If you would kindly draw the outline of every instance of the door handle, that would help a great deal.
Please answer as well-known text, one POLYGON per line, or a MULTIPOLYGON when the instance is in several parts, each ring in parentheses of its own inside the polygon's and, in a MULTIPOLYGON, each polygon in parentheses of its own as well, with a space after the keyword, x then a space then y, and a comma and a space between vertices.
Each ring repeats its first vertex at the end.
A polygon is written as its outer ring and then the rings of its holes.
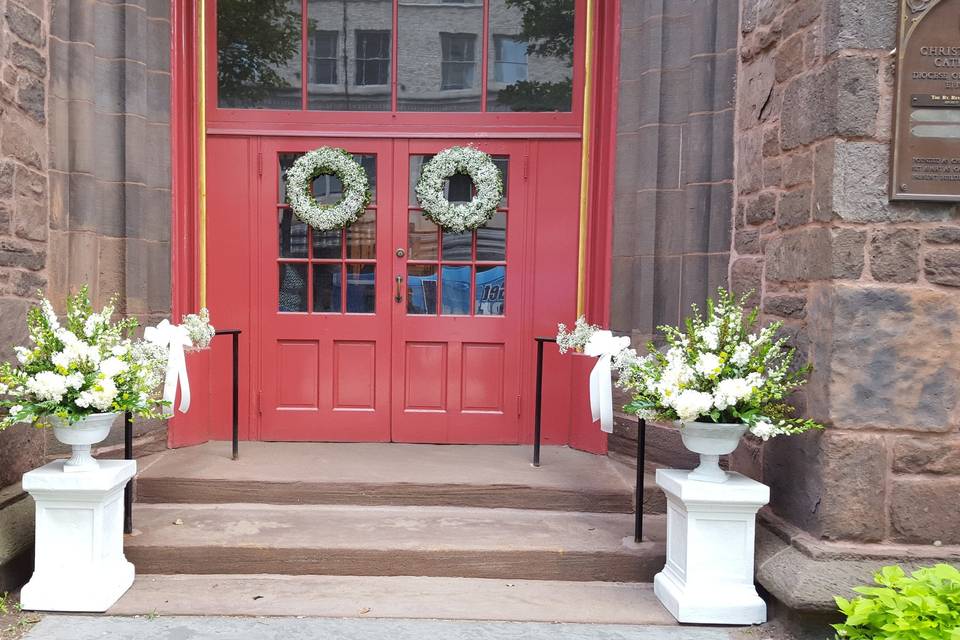
POLYGON ((402 286, 403 280, 402 276, 397 275, 396 278, 396 289, 395 302, 400 304, 403 300, 402 291, 402 286))

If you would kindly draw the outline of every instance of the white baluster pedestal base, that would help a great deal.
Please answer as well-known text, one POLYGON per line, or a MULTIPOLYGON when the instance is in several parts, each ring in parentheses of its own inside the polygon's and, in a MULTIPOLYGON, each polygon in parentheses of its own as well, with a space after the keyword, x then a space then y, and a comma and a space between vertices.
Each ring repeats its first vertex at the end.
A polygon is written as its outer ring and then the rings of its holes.
POLYGON ((102 460, 96 470, 74 473, 63 473, 64 461, 55 461, 23 475, 22 486, 36 501, 36 526, 35 569, 31 579, 21 592, 21 607, 27 610, 85 612, 104 612, 128 590, 134 580, 134 566, 126 560, 123 551, 123 489, 136 472, 136 462, 124 460, 102 460))
POLYGON ((744 625, 766 622, 766 606, 754 587, 755 522, 757 510, 769 502, 769 487, 732 471, 728 480, 722 484, 688 479, 689 470, 657 469, 656 482, 665 492, 667 499, 667 559, 665 568, 655 576, 654 587, 658 599, 678 621, 686 623, 744 625))

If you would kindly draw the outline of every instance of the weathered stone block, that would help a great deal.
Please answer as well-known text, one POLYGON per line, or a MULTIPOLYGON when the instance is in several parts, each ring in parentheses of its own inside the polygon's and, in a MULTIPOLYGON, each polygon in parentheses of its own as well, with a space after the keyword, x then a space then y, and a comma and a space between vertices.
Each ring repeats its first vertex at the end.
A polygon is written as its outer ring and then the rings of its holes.
POLYGON ((11 156, 28 165, 38 168, 42 168, 43 162, 40 149, 45 143, 45 138, 41 132, 29 132, 20 124, 8 118, 4 118, 2 122, 2 138, 0 138, 0 150, 4 155, 11 156))
POLYGON ((852 222, 891 222, 948 220, 952 218, 953 206, 937 203, 891 203, 888 199, 887 187, 889 156, 889 145, 880 143, 836 141, 833 145, 834 165, 832 183, 832 213, 835 217, 852 222))
POLYGON ((763 186, 767 188, 780 186, 782 182, 782 164, 780 158, 775 157, 771 158, 765 158, 762 163, 763 179, 763 186))
POLYGON ((820 453, 823 488, 820 506, 819 536, 829 539, 854 539, 868 541, 880 541, 885 535, 885 519, 877 516, 885 511, 885 483, 887 471, 887 458, 884 437, 873 434, 850 434, 827 430, 820 440, 820 453))
POLYGON ((780 44, 775 53, 775 78, 777 82, 783 82, 803 71, 803 50, 804 38, 802 33, 795 33, 780 44))
POLYGON ((781 143, 783 148, 788 150, 832 135, 855 136, 868 136, 874 133, 879 105, 878 66, 874 60, 858 58, 838 58, 818 72, 800 76, 789 82, 785 91, 781 116, 781 143))
POLYGON ((883 0, 835 0, 824 3, 824 24, 823 28, 827 52, 831 53, 844 49, 878 49, 889 50, 895 46, 897 18, 897 4, 883 0))
POLYGON ((736 232, 734 246, 737 253, 747 255, 761 253, 760 235, 758 230, 753 230, 745 229, 736 232))
POLYGON ((840 228, 832 230, 832 277, 836 279, 851 279, 855 280, 861 277, 865 263, 865 255, 866 231, 846 228, 840 228))
POLYGON ((918 276, 918 258, 920 242, 920 232, 915 229, 893 229, 891 230, 874 230, 871 240, 871 255, 870 268, 873 278, 882 282, 894 282, 898 283, 915 282, 918 276))
POLYGON ((813 180, 813 168, 812 153, 808 151, 801 152, 792 154, 784 158, 783 165, 783 186, 787 188, 810 182, 813 180))
POLYGON ((783 29, 785 33, 794 33, 800 29, 810 24, 820 16, 822 0, 798 0, 784 12, 782 19, 783 29))
POLYGON ((960 287, 960 250, 954 249, 939 249, 928 253, 924 256, 924 272, 928 281, 938 284, 955 287, 960 287))
POLYGON ((955 504, 957 495, 960 494, 960 478, 947 478, 920 476, 894 478, 892 483, 889 509, 894 539, 901 542, 924 544, 939 542, 945 544, 960 544, 960 509, 946 507, 955 504))
POLYGON ((22 167, 17 167, 15 174, 16 195, 15 206, 15 232, 17 236, 31 240, 42 241, 46 240, 48 228, 47 199, 47 181, 46 176, 22 167))
POLYGON ((750 306, 758 303, 762 285, 763 271, 763 258, 738 258, 732 263, 730 271, 730 288, 739 295, 749 292, 753 292, 749 301, 750 306))
POLYGON ((829 229, 819 228, 799 230, 770 240, 766 247, 766 280, 773 282, 808 282, 830 278, 832 270, 831 235, 829 229))
POLYGON ((929 243, 938 244, 960 244, 960 227, 941 226, 926 230, 924 234, 924 241, 929 243))
POLYGON ((21 75, 18 85, 16 102, 18 106, 32 118, 41 124, 46 122, 46 95, 45 84, 43 80, 27 75, 21 75))
POLYGON ((934 432, 952 432, 960 427, 960 297, 942 290, 883 286, 860 286, 835 281, 832 286, 818 287, 809 300, 807 325, 810 332, 814 369, 807 392, 810 408, 819 417, 842 429, 889 429, 934 432))
POLYGON ((27 70, 41 77, 45 77, 47 70, 47 63, 45 57, 36 50, 17 41, 13 41, 10 45, 8 54, 12 63, 17 66, 27 70))
POLYGON ((792 319, 803 319, 806 315, 806 297, 801 295, 767 295, 763 301, 763 309, 764 313, 792 319))
POLYGON ((763 55, 741 66, 738 81, 738 97, 740 113, 738 128, 742 130, 751 128, 762 121, 773 92, 775 83, 775 63, 771 56, 763 55))
POLYGON ((747 224, 762 224, 774 219, 777 214, 777 195, 769 192, 763 192, 755 200, 751 200, 743 211, 747 224))
POLYGON ((7 25, 12 32, 24 40, 36 46, 41 46, 44 42, 44 36, 40 19, 15 2, 8 2, 5 16, 7 25))
POLYGON ((785 193, 781 197, 778 205, 777 220, 777 224, 781 229, 800 226, 809 222, 810 218, 811 196, 811 189, 808 187, 785 193))
POLYGON ((0 239, 0 266, 7 267, 18 267, 36 271, 43 269, 45 265, 46 257, 46 252, 42 249, 30 244, 19 243, 11 240, 4 239, 0 239))
POLYGON ((737 172, 738 186, 741 193, 751 193, 760 189, 764 182, 764 175, 762 149, 763 142, 761 129, 758 127, 741 133, 737 137, 738 154, 737 159, 737 172))
POLYGON ((895 472, 916 474, 923 473, 954 475, 960 475, 960 437, 948 437, 938 436, 930 438, 924 438, 909 436, 903 436, 896 439, 894 446, 893 468, 895 472))

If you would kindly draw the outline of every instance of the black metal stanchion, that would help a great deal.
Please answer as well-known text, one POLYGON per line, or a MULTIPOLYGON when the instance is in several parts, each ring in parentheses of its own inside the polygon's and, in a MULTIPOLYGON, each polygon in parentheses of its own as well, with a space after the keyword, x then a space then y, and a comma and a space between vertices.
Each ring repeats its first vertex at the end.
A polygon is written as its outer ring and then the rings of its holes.
POLYGON ((548 337, 536 337, 537 349, 536 378, 535 413, 534 438, 533 467, 540 467, 541 438, 542 436, 541 424, 542 408, 542 390, 544 343, 549 342, 555 343, 557 339, 548 337))
MULTIPOLYGON (((133 531, 132 515, 133 493, 133 488, 134 478, 126 483, 124 490, 124 534, 131 534, 133 531)), ((124 413, 124 456, 125 460, 133 460, 133 429, 131 413, 129 411, 124 413)))
POLYGON ((216 330, 215 335, 230 335, 232 338, 232 460, 239 460, 239 336, 242 330, 236 329, 216 330))
POLYGON ((641 542, 643 535, 643 513, 644 491, 645 446, 646 422, 642 417, 638 421, 637 446, 636 489, 635 526, 635 542, 641 542))

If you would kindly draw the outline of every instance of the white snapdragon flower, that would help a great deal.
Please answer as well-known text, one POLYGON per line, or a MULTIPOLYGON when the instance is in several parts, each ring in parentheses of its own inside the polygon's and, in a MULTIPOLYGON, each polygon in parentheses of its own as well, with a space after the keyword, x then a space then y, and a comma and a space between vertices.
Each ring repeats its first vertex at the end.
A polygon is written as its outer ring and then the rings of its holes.
POLYGON ((93 393, 89 391, 79 393, 75 401, 76 406, 83 409, 89 408, 93 402, 93 393))
POLYGON ((46 299, 41 300, 41 310, 51 330, 55 332, 60 328, 59 321, 51 303, 46 299))
POLYGON ((112 347, 111 351, 112 355, 117 357, 121 357, 127 354, 130 348, 129 343, 125 342, 123 343, 112 347))
POLYGON ((42 401, 47 401, 60 402, 67 391, 67 381, 66 377, 50 371, 42 371, 27 380, 26 385, 28 391, 42 401))
POLYGON ((7 384, 0 382, 0 394, 7 394, 9 391, 9 387, 7 384))
POLYGON ((66 382, 68 387, 72 389, 77 390, 81 388, 84 382, 84 375, 78 372, 67 375, 66 378, 66 382))
POLYGON ((709 393, 688 389, 680 392, 674 401, 673 406, 681 423, 694 422, 697 418, 710 412, 713 407, 713 398, 709 393))
POLYGON ((91 338, 93 337, 101 323, 100 315, 95 313, 89 316, 85 322, 84 327, 84 333, 86 337, 91 338))
POLYGON ((117 357, 112 356, 100 362, 99 367, 99 372, 105 377, 111 379, 128 370, 128 365, 117 357))
POLYGON ((716 354, 706 352, 699 355, 694 367, 697 373, 705 377, 714 377, 720 373, 722 369, 722 363, 720 359, 716 354))
POLYGON ((26 364, 29 360, 32 353, 31 350, 21 346, 17 346, 15 349, 16 358, 20 364, 26 364))
POLYGON ((703 329, 701 333, 701 338, 708 349, 715 350, 719 347, 719 326, 712 324, 703 329))
POLYGON ((735 366, 742 367, 747 365, 752 354, 753 349, 752 345, 747 342, 743 342, 738 344, 731 357, 731 361, 735 366))

